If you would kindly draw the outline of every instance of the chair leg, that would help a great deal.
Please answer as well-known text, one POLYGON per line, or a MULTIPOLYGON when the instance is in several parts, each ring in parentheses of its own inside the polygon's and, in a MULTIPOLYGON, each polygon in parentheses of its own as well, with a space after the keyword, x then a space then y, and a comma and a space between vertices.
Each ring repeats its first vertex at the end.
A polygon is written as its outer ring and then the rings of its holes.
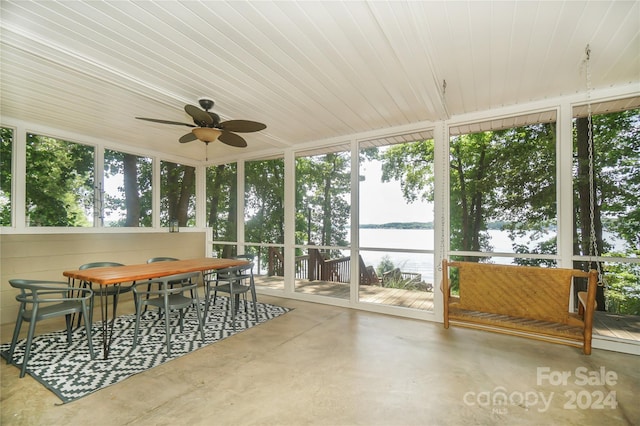
MULTIPOLYGON (((151 284, 148 284, 147 287, 147 291, 146 298, 147 302, 149 298, 149 293, 147 292, 151 291, 151 284)), ((144 307, 144 312, 148 311, 147 310, 148 305, 146 303, 144 307)))
MULTIPOLYGON (((210 294, 211 290, 210 287, 210 283, 209 281, 205 281, 205 299, 204 314, 204 318, 205 322, 208 316, 209 306, 209 305, 211 301, 210 294)), ((197 293, 196 291, 196 295, 197 297, 197 293)))
POLYGON ((168 296, 166 293, 164 296, 165 301, 164 305, 165 317, 166 341, 167 349, 167 356, 171 356, 170 342, 171 338, 170 331, 170 314, 168 304, 168 296))
POLYGON ((252 276, 250 279, 250 287, 252 295, 252 299, 253 303, 254 313, 256 321, 258 320, 257 305, 257 299, 255 286, 254 281, 252 276))
POLYGON ((72 318, 71 314, 67 314, 69 315, 65 315, 66 330, 67 336, 67 344, 70 345, 72 341, 72 329, 71 331, 72 326, 71 321, 72 323, 72 318))
POLYGON ((180 309, 179 312, 179 321, 180 333, 183 333, 184 331, 184 320, 186 308, 184 309, 180 309))
POLYGON ((26 341, 25 346, 23 361, 19 378, 23 378, 26 372, 27 363, 29 358, 31 348, 32 340, 34 334, 36 322, 37 314, 37 304, 35 304, 33 309, 27 337, 26 341))
MULTIPOLYGON (((95 306, 95 293, 91 295, 90 304, 90 308, 88 313, 89 317, 89 321, 92 325, 93 323, 93 313, 95 306)), ((80 326, 80 322, 81 318, 78 318, 78 321, 77 326, 80 326)), ((80 312, 79 317, 81 317, 84 315, 80 312)))
POLYGON ((86 305, 84 301, 82 301, 82 312, 84 319, 87 338, 90 355, 91 359, 95 359, 95 355, 93 347, 92 336, 92 329, 91 331, 92 324, 89 320, 89 315, 88 314, 86 305))
MULTIPOLYGON (((140 323, 140 317, 142 313, 141 310, 141 305, 142 301, 140 296, 136 294, 134 297, 135 297, 136 301, 135 306, 136 304, 136 317, 134 331, 134 335, 132 348, 136 348, 138 340, 138 335, 140 323)), ((146 309, 146 304, 145 307, 146 309)))
POLYGON ((199 297, 197 291, 195 293, 195 305, 194 305, 196 312, 197 319, 198 319, 201 336, 203 343, 205 342, 204 326, 204 322, 206 319, 206 315, 204 319, 202 317, 200 309, 200 302, 199 297))
POLYGON ((231 294, 229 296, 231 313, 232 317, 232 326, 235 333, 236 327, 235 323, 236 311, 236 307, 235 300, 237 295, 231 294))
POLYGON ((16 347, 19 334, 23 320, 24 306, 25 305, 21 304, 16 321, 16 326, 15 326, 11 344, 7 358, 7 364, 13 363, 13 356, 15 348, 16 347))

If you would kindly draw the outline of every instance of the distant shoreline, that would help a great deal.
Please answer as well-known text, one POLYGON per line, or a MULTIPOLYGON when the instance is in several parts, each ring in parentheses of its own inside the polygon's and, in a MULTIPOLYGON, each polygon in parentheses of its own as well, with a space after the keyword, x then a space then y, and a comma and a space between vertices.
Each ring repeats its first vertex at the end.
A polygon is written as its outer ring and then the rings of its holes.
POLYGON ((377 224, 364 224, 360 225, 360 228, 365 229, 428 229, 434 229, 433 222, 389 222, 391 223, 377 224))
MULTIPOLYGON (((388 222, 390 223, 378 224, 361 224, 360 227, 362 229, 402 229, 415 230, 426 229, 433 230, 434 226, 433 222, 388 222)), ((487 229, 502 230, 504 229, 505 222, 492 222, 487 225, 487 229)))

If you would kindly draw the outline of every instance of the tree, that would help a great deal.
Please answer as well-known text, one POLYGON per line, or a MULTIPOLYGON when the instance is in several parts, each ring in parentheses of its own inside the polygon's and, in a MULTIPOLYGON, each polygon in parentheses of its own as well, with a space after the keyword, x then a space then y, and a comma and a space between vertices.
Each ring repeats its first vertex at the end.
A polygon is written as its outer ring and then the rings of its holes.
POLYGON ((125 218, 104 224, 108 226, 143 227, 152 226, 152 163, 151 159, 121 152, 106 149, 105 154, 104 165, 105 179, 115 176, 122 176, 123 182, 122 187, 117 188, 117 196, 105 190, 105 214, 110 211, 120 213, 125 218))
MULTIPOLYGON (((610 253, 613 247, 604 240, 605 222, 607 231, 624 241, 627 250, 623 253, 615 253, 620 257, 638 255, 640 251, 640 109, 593 116, 591 130, 587 117, 577 118, 575 125, 576 174, 575 179, 575 190, 577 194, 574 240, 574 253, 580 255, 601 255, 610 253), (590 170, 589 163, 590 154, 593 158, 593 189, 589 181, 590 170), (591 132, 593 145, 589 148, 591 132)), ((640 276, 637 268, 631 264, 607 265, 594 263, 588 266, 602 272, 606 287, 599 287, 597 295, 598 309, 624 313, 636 313, 640 304, 640 276)))
MULTIPOLYGON (((349 154, 345 152, 339 152, 310 157, 299 157, 296 162, 296 179, 297 243, 301 244, 304 240, 309 244, 325 246, 347 246, 346 239, 350 215, 350 165, 349 154)), ((328 256, 341 255, 337 253, 327 253, 328 256)))
MULTIPOLYGON (((224 164, 207 168, 207 187, 206 187, 208 211, 208 218, 207 222, 208 226, 212 227, 214 240, 219 241, 235 241, 237 237, 237 177, 235 164, 224 164)), ((234 246, 228 245, 222 245, 222 251, 218 254, 222 257, 230 257, 236 254, 234 246)))
POLYGON ((13 130, 8 128, 0 127, 0 226, 11 226, 11 221, 12 213, 11 209, 12 191, 12 163, 13 141, 13 130))
POLYGON ((29 221, 31 226, 91 226, 90 219, 93 213, 94 205, 94 151, 92 147, 43 136, 28 134, 27 139, 26 162, 26 208, 29 221))
POLYGON ((166 225, 173 220, 178 220, 178 225, 184 227, 193 224, 195 214, 194 210, 195 202, 195 167, 182 165, 171 162, 162 161, 161 164, 161 217, 161 223, 166 225))

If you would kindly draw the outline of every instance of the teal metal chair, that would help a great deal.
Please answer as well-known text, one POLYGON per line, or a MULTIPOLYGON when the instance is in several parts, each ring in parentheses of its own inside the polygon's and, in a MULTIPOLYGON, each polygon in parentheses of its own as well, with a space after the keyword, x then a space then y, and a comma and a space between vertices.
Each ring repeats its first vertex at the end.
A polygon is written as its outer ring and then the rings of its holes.
POLYGON ((30 354, 35 328, 37 322, 65 315, 68 344, 72 343, 72 315, 77 313, 82 315, 84 319, 85 330, 91 359, 95 357, 92 341, 91 325, 88 312, 94 292, 88 288, 75 288, 70 286, 65 282, 36 280, 14 279, 8 281, 11 286, 20 290, 20 294, 15 297, 20 304, 12 340, 7 359, 7 363, 12 364, 20 330, 24 320, 30 324, 25 344, 24 355, 20 373, 20 378, 24 377, 30 354))
POLYGON ((205 341, 203 318, 200 308, 200 303, 197 288, 197 283, 194 279, 199 276, 201 272, 191 272, 193 273, 180 274, 162 277, 133 285, 133 290, 136 300, 136 319, 134 333, 133 349, 137 346, 141 315, 143 314, 143 307, 154 306, 164 312, 167 356, 171 356, 171 332, 170 315, 172 311, 178 310, 180 315, 179 324, 182 333, 186 308, 194 307, 199 325, 202 341, 205 341), (171 282, 181 282, 180 286, 172 286, 171 282), (144 286, 148 286, 145 291, 144 286), (189 297, 184 293, 188 293, 189 297))
MULTIPOLYGON (((154 258, 149 258, 146 262, 147 264, 159 262, 177 261, 179 260, 178 258, 170 257, 152 257, 154 258)), ((171 288, 172 287, 176 285, 180 285, 183 283, 180 281, 175 281, 170 283, 171 288)), ((147 289, 148 291, 151 289, 151 285, 150 283, 147 289)), ((148 310, 147 309, 147 306, 145 305, 144 311, 148 310)), ((147 297, 148 299, 148 294, 147 297)))
POLYGON ((218 292, 223 292, 229 294, 230 305, 230 309, 232 317, 232 325, 235 332, 236 326, 236 314, 239 308, 240 299, 240 295, 244 295, 245 313, 248 313, 246 295, 250 291, 252 295, 254 315, 256 319, 258 318, 257 309, 257 299, 254 280, 252 272, 254 262, 247 263, 249 264, 216 270, 215 276, 211 275, 205 277, 205 319, 207 318, 211 297, 211 292, 214 291, 213 301, 214 305, 218 292))
MULTIPOLYGON (((116 313, 119 295, 132 291, 132 285, 126 286, 121 285, 117 286, 116 285, 102 286, 96 291, 93 288, 92 282, 82 281, 81 286, 85 288, 90 288, 95 291, 91 301, 91 309, 89 315, 90 322, 93 323, 93 308, 95 305, 95 294, 97 293, 107 297, 113 297, 113 309, 114 317, 116 313)), ((115 267, 124 266, 123 264, 115 262, 93 262, 84 264, 79 267, 80 270, 102 267, 115 267)), ((101 308, 106 310, 106 305, 101 308)))

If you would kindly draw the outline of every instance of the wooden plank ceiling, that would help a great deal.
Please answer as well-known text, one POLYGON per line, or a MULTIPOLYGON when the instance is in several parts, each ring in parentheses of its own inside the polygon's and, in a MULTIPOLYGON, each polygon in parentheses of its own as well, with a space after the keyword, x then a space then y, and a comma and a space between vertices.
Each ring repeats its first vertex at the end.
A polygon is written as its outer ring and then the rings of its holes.
POLYGON ((305 2, 189 2, 1 1, 1 109, 3 125, 17 119, 31 124, 30 130, 58 129, 142 151, 152 150, 199 161, 205 159, 202 143, 179 144, 176 140, 190 128, 135 120, 136 115, 191 123, 182 106, 197 103, 198 97, 211 97, 216 103, 213 110, 224 119, 247 119, 266 123, 266 131, 245 134, 249 147, 243 150, 216 143, 209 146, 209 159, 246 155, 272 155, 284 148, 325 140, 348 140, 349 135, 369 133, 486 110, 585 91, 585 47, 590 46, 591 85, 594 89, 640 84, 640 6, 638 2, 545 1, 305 2))

